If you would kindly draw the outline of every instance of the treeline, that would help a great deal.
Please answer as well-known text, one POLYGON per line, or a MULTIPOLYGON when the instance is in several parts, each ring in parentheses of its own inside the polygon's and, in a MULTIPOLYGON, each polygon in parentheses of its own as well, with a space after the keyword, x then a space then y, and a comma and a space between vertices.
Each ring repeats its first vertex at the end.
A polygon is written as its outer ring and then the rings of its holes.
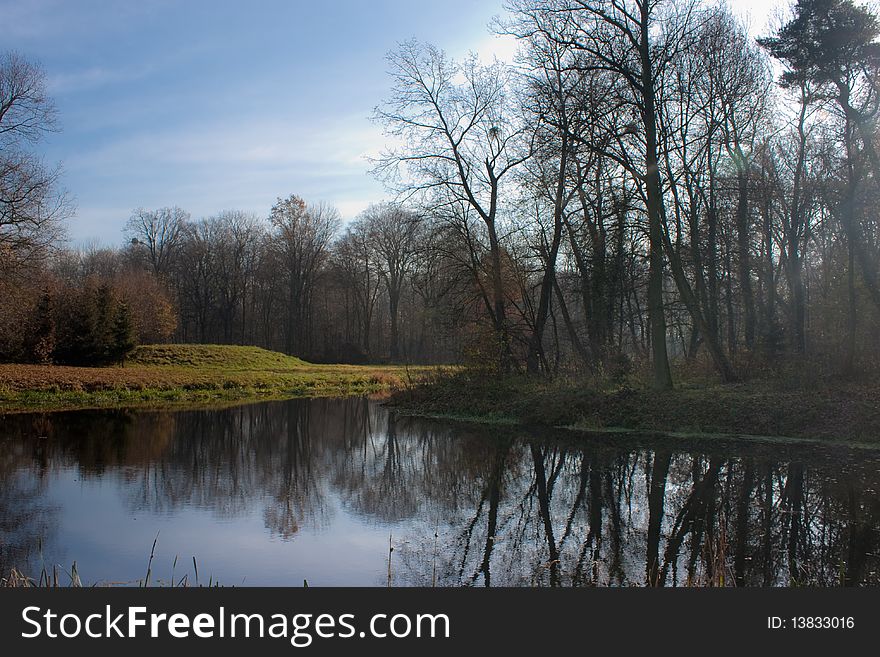
MULTIPOLYGON (((41 258, 40 275, 64 286, 109 285, 129 307, 135 339, 256 344, 318 361, 470 362, 502 372, 556 373, 570 369, 620 377, 644 368, 657 388, 672 386, 672 363, 710 367, 727 382, 797 361, 846 376, 873 370, 880 355, 874 336, 880 321, 877 119, 880 112, 878 19, 849 0, 800 0, 774 34, 755 41, 727 6, 697 2, 622 0, 509 0, 495 31, 515 37, 520 45, 516 64, 451 59, 434 46, 409 41, 390 55, 391 92, 375 116, 399 146, 384 153, 374 171, 403 202, 375 205, 345 227, 331 206, 309 204, 295 195, 278 199, 268 218, 230 211, 195 221, 182 209, 137 210, 129 220, 125 247, 41 258)), ((15 283, 12 307, 27 316, 0 326, 3 358, 30 357, 15 333, 32 321, 45 285, 15 283)))
POLYGON ((253 344, 324 362, 412 361, 445 362, 458 359, 458 337, 444 300, 429 294, 441 282, 437 273, 425 269, 427 222, 423 216, 392 203, 374 205, 343 229, 337 210, 324 204, 309 204, 296 195, 278 199, 267 219, 236 211, 223 212, 214 217, 194 221, 180 208, 135 211, 127 227, 131 243, 115 256, 139 263, 165 288, 176 309, 177 324, 173 338, 185 342, 253 344))
POLYGON ((427 221, 420 215, 390 203, 372 206, 343 230, 336 209, 322 204, 310 205, 297 196, 277 200, 268 219, 233 210, 195 221, 179 207, 134 211, 126 227, 127 240, 124 247, 58 251, 38 269, 29 269, 29 279, 19 278, 3 302, 4 320, 0 333, 0 356, 3 360, 86 364, 110 362, 108 358, 69 347, 64 335, 79 336, 87 344, 98 340, 88 336, 114 334, 115 314, 101 311, 106 297, 125 309, 134 343, 175 341, 258 345, 318 361, 347 362, 406 361, 449 362, 459 359, 463 320, 451 313, 438 289, 458 284, 438 271, 426 249, 427 221), (46 344, 38 348, 32 344, 33 326, 40 326, 46 344))

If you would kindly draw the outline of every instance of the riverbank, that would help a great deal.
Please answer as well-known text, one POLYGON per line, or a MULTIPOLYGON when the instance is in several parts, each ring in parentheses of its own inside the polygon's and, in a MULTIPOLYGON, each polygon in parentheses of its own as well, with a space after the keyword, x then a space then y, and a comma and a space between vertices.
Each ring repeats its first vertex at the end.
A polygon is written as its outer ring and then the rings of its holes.
POLYGON ((45 365, 0 364, 0 412, 15 412, 127 406, 169 406, 317 396, 342 396, 376 393, 399 389, 419 381, 431 367, 327 365, 312 364, 287 355, 258 348, 223 345, 150 345, 137 348, 123 366, 89 368, 45 365))
POLYGON ((597 390, 579 381, 546 381, 517 377, 501 379, 481 377, 471 373, 462 373, 395 392, 387 403, 405 414, 445 418, 502 425, 530 425, 590 431, 629 431, 677 434, 714 434, 796 438, 841 442, 880 444, 880 388, 875 384, 831 381, 823 384, 795 387, 772 381, 756 381, 725 385, 718 384, 682 385, 670 392, 625 386, 597 390))
POLYGON ((210 406, 296 397, 320 397, 391 393, 387 403, 404 414, 437 417, 500 425, 528 425, 591 431, 627 431, 678 434, 715 434, 797 438, 880 445, 880 386, 872 382, 812 381, 806 386, 763 380, 727 385, 705 383, 680 384, 674 391, 660 392, 637 386, 593 387, 581 380, 545 380, 522 377, 490 378, 469 370, 437 376, 435 367, 322 365, 254 347, 215 345, 153 345, 138 347, 124 366, 98 368, 0 364, 0 413, 61 410, 82 408, 210 406))

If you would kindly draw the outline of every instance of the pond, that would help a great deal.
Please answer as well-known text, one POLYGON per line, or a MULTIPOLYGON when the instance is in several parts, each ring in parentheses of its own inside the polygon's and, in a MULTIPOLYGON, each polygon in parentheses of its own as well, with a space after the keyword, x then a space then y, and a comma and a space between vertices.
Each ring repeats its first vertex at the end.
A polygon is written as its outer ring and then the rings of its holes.
POLYGON ((36 578, 43 568, 65 573, 74 562, 84 584, 136 584, 146 577, 151 551, 150 584, 286 585, 429 586, 517 586, 734 585, 757 586, 878 584, 880 568, 880 451, 804 443, 669 439, 657 436, 585 435, 517 428, 496 428, 401 417, 369 398, 286 400, 220 409, 175 411, 123 410, 10 415, 0 418, 0 574, 14 567, 36 578))

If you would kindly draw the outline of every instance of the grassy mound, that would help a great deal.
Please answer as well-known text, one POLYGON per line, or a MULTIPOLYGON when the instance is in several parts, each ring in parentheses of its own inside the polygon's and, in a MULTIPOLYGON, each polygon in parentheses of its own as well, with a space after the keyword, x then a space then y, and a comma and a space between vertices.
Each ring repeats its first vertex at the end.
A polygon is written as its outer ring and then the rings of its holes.
POLYGON ((0 413, 44 409, 111 407, 141 405, 158 406, 223 402, 258 399, 366 394, 398 389, 425 376, 432 368, 421 367, 330 365, 312 364, 297 358, 255 347, 245 346, 195 345, 151 345, 138 347, 123 365, 104 367, 76 367, 45 365, 0 364, 0 413))
POLYGON ((305 361, 285 354, 251 346, 188 344, 165 344, 138 346, 129 357, 129 362, 133 364, 156 366, 178 366, 198 368, 222 368, 226 370, 251 370, 272 371, 292 369, 308 365, 305 361))

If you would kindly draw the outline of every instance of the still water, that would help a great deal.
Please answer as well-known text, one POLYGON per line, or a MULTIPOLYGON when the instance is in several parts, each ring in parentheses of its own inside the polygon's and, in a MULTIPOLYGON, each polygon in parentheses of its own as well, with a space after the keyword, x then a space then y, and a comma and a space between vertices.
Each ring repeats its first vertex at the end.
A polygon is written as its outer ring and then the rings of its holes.
POLYGON ((0 417, 0 574, 14 567, 35 577, 43 567, 75 565, 84 583, 136 583, 145 577, 153 541, 157 536, 150 585, 184 581, 228 585, 311 585, 532 586, 709 585, 880 584, 880 452, 818 445, 761 445, 749 442, 685 442, 653 437, 590 436, 481 427, 399 417, 367 398, 278 401, 223 409, 184 411, 85 411, 0 417))

